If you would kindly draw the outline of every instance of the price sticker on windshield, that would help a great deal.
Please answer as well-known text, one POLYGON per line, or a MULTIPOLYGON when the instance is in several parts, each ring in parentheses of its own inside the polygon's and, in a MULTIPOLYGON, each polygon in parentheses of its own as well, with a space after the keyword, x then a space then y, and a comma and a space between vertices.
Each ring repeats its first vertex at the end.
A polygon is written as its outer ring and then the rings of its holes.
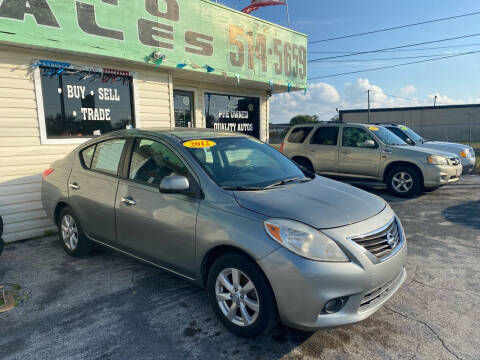
POLYGON ((368 129, 372 131, 377 131, 380 129, 378 127, 374 126, 370 126, 368 129))
POLYGON ((187 141, 183 143, 183 146, 189 148, 209 148, 214 146, 217 144, 213 141, 209 140, 196 139, 198 140, 193 140, 187 141))
POLYGON ((405 126, 400 126, 400 129, 406 131, 410 130, 405 126))

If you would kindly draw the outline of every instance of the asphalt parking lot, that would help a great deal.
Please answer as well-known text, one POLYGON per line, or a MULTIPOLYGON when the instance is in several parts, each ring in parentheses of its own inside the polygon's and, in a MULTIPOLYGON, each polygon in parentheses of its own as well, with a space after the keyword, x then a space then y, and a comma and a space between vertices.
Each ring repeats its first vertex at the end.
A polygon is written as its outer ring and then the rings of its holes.
POLYGON ((203 291, 184 279, 104 250, 80 259, 72 259, 64 253, 55 237, 32 240, 8 245, 0 259, 0 283, 14 289, 19 303, 16 309, 0 315, 0 359, 273 359, 480 359, 480 176, 466 176, 458 183, 410 200, 391 197, 382 190, 370 190, 388 200, 403 222, 409 242, 408 279, 396 295, 375 315, 363 322, 345 327, 321 330, 313 334, 301 332, 278 326, 269 334, 257 339, 247 340, 233 336, 216 320, 203 291))

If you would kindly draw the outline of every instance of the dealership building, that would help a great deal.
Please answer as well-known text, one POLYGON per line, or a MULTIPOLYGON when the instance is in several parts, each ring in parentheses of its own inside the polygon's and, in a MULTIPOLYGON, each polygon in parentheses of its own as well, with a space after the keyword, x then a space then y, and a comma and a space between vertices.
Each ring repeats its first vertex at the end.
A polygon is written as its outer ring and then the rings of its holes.
POLYGON ((80 144, 96 136, 112 131, 129 128, 191 127, 240 131, 268 142, 269 102, 270 94, 305 89, 307 80, 307 36, 206 0, 87 0, 83 1, 61 0, 2 0, 0 4, 0 214, 5 225, 3 238, 8 242, 40 236, 56 231, 51 219, 47 218, 42 208, 41 193, 41 173, 54 161, 63 157, 80 144))

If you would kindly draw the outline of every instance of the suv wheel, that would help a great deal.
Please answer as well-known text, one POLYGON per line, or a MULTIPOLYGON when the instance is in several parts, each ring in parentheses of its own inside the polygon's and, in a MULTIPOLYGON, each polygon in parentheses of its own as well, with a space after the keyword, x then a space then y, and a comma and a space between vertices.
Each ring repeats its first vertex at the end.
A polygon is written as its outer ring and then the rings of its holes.
POLYGON ((79 256, 87 254, 90 252, 93 246, 89 239, 85 235, 76 219, 76 217, 71 208, 67 207, 60 212, 58 223, 60 238, 62 246, 67 253, 72 256, 79 256))
POLYGON ((207 284, 207 290, 211 304, 218 318, 232 332, 240 336, 249 338, 258 336, 270 330, 275 324, 277 320, 276 304, 273 293, 267 279, 255 263, 246 257, 238 254, 227 254, 216 260, 210 269, 207 284))
POLYGON ((421 178, 418 173, 414 168, 407 166, 398 166, 390 171, 387 177, 387 186, 389 191, 393 194, 400 197, 411 197, 415 196, 419 194, 423 187, 421 180, 421 178))

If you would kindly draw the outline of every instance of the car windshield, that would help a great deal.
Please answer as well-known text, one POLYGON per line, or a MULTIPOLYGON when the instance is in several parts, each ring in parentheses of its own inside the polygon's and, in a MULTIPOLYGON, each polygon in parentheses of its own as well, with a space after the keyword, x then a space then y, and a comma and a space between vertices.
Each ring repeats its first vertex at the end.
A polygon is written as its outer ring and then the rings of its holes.
POLYGON ((221 137, 201 140, 210 140, 209 144, 214 146, 195 148, 186 147, 189 151, 211 177, 220 187, 231 190, 261 190, 270 187, 309 180, 298 166, 278 151, 260 141, 245 137, 221 137))
POLYGON ((371 131, 387 145, 397 145, 399 146, 408 145, 406 142, 392 132, 387 129, 387 128, 380 126, 373 126, 368 128, 370 129, 371 131))
POLYGON ((421 136, 409 128, 405 126, 400 126, 400 129, 411 139, 416 142, 422 142, 426 140, 421 137, 421 136))

